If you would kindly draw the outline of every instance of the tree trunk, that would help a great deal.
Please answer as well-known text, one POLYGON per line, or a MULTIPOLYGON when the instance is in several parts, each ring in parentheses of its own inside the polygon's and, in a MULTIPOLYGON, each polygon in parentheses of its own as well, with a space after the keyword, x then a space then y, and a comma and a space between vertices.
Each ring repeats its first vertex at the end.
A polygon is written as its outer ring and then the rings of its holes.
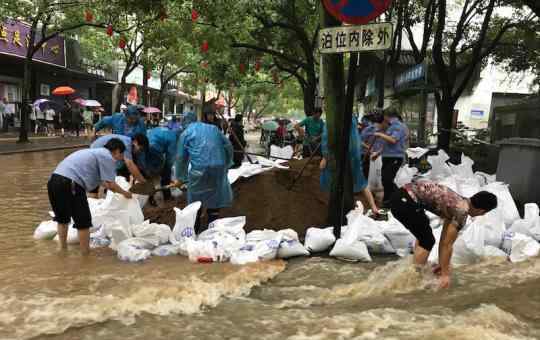
POLYGON ((123 74, 119 85, 119 89, 116 95, 117 95, 117 101, 115 109, 114 107, 114 112, 120 112, 120 108, 123 103, 124 96, 124 92, 125 94, 127 88, 126 86, 126 82, 127 74, 123 74))
POLYGON ((142 96, 142 105, 146 107, 149 105, 148 98, 148 75, 147 77, 149 70, 148 72, 148 68, 145 64, 143 67, 143 77, 142 96))
POLYGON ((450 149, 451 134, 451 130, 453 126, 454 104, 449 100, 443 96, 440 100, 437 100, 438 124, 438 142, 437 147, 444 150, 448 152, 450 149))
POLYGON ((20 117, 21 117, 18 143, 28 143, 29 117, 31 108, 28 104, 31 99, 31 89, 34 84, 32 84, 32 55, 30 55, 25 58, 24 65, 24 75, 22 88, 21 111, 20 117))
POLYGON ((312 81, 308 81, 306 86, 302 87, 303 95, 304 107, 304 111, 306 115, 306 116, 310 116, 314 112, 315 106, 316 85, 316 81, 315 79, 312 81))
POLYGON ((157 106, 161 111, 163 109, 164 97, 166 96, 164 95, 166 88, 166 83, 165 86, 162 82, 160 90, 158 97, 157 106))
MULTIPOLYGON (((346 138, 343 134, 344 122, 345 95, 344 82, 344 71, 343 56, 340 54, 328 54, 323 56, 323 82, 325 97, 324 106, 328 135, 328 148, 329 153, 327 162, 331 176, 330 200, 328 209, 328 222, 332 225, 343 225, 340 215, 341 207, 339 204, 337 182, 338 159, 343 152, 342 151, 346 138)), ((352 177, 349 166, 345 173, 344 190, 344 210, 346 211, 353 206, 352 177)), ((322 26, 326 27, 337 26, 341 24, 327 13, 323 6, 320 6, 322 26)))

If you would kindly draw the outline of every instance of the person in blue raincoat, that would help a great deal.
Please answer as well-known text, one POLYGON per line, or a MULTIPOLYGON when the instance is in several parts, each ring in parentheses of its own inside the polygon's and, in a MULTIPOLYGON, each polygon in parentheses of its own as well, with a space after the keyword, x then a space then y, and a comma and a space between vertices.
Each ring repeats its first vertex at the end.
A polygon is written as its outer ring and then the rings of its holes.
POLYGON ((132 138, 137 134, 146 134, 146 127, 143 118, 140 117, 139 109, 133 105, 128 107, 126 113, 116 113, 111 116, 105 117, 103 118, 95 124, 94 129, 96 133, 104 128, 108 127, 112 129, 112 134, 123 135, 132 138))
MULTIPOLYGON (((147 135, 151 149, 152 149, 159 153, 164 159, 164 166, 161 175, 161 185, 164 186, 170 184, 172 171, 171 170, 176 158, 177 150, 178 131, 173 131, 165 127, 158 127, 147 131, 147 135)), ((170 190, 163 191, 165 201, 171 199, 171 194, 170 190)))
MULTIPOLYGON (((228 179, 228 169, 232 165, 233 153, 233 147, 227 138, 213 125, 201 122, 189 123, 196 120, 194 113, 188 113, 184 120, 186 127, 180 137, 178 144, 178 153, 175 165, 175 169, 177 181, 174 185, 178 186, 181 182, 187 184, 187 198, 188 204, 199 200, 206 209, 209 223, 219 218, 219 209, 231 206, 233 197, 231 186, 228 179)), ((202 231, 199 213, 195 227, 196 234, 202 231)))
MULTIPOLYGON (((348 156, 349 158, 352 172, 353 188, 353 193, 360 193, 369 206, 370 209, 376 214, 378 214, 378 209, 376 205, 372 194, 367 187, 367 180, 364 176, 362 168, 362 141, 357 128, 357 118, 353 116, 353 121, 351 126, 349 148, 348 156)), ((324 126, 322 136, 321 149, 323 157, 320 163, 320 168, 322 171, 320 181, 322 191, 329 192, 330 188, 331 176, 329 167, 327 166, 329 154, 328 143, 328 133, 326 125, 324 126)))

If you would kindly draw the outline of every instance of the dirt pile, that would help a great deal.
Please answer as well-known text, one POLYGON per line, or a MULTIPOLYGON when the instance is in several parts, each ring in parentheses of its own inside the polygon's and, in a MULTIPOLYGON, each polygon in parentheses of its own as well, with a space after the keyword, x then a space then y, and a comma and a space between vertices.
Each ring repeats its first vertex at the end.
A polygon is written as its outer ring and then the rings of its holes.
MULTIPOLYGON (((318 161, 312 160, 294 186, 289 190, 290 186, 308 160, 290 161, 290 169, 286 170, 275 169, 249 178, 242 178, 233 184, 234 197, 233 206, 222 210, 221 217, 246 216, 247 220, 246 231, 265 228, 276 229, 293 228, 303 236, 306 228, 313 226, 322 226, 326 224, 327 210, 327 194, 320 192, 318 161)), ((144 210, 145 217, 153 222, 167 224, 173 226, 175 221, 174 206, 185 207, 185 201, 176 201, 159 208, 147 205, 144 210)))

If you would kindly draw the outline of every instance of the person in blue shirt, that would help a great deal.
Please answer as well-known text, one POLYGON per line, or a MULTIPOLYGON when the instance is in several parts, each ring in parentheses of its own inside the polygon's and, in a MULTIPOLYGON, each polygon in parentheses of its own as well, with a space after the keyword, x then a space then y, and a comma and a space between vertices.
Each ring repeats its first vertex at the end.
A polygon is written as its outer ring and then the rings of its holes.
POLYGON ((100 137, 95 140, 90 146, 90 148, 98 148, 103 147, 110 140, 115 138, 120 140, 125 146, 124 157, 122 161, 117 161, 116 166, 117 174, 125 177, 129 182, 129 178, 131 174, 138 182, 144 183, 146 181, 141 172, 133 160, 132 139, 126 136, 114 134, 109 134, 100 137))
POLYGON ((164 158, 162 154, 150 146, 148 137, 144 134, 136 134, 133 138, 132 142, 133 146, 133 155, 135 163, 140 170, 144 178, 152 181, 160 175, 164 166, 164 158))
MULTIPOLYGON (((170 184, 172 172, 171 170, 176 158, 177 151, 178 131, 173 131, 163 127, 159 127, 147 131, 147 135, 149 142, 150 148, 156 150, 164 159, 164 166, 161 175, 161 185, 164 186, 170 184)), ((165 201, 171 199, 171 194, 170 190, 163 191, 165 201)))
MULTIPOLYGON (((376 205, 372 194, 367 187, 367 180, 362 171, 362 141, 357 128, 357 118, 353 116, 353 119, 350 132, 349 150, 348 155, 352 172, 353 193, 362 195, 363 202, 366 202, 375 215, 379 213, 378 209, 376 205)), ((320 169, 322 170, 320 180, 321 190, 325 192, 330 192, 331 174, 328 165, 329 154, 328 143, 328 132, 325 124, 323 130, 321 144, 321 151, 323 157, 320 162, 320 169)))
MULTIPOLYGON (((177 181, 172 184, 179 187, 181 183, 187 183, 187 200, 188 204, 199 200, 207 210, 208 224, 219 218, 219 209, 231 206, 233 197, 231 186, 228 179, 228 169, 232 165, 233 153, 233 148, 230 142, 216 126, 207 123, 199 122, 189 123, 196 119, 194 113, 188 113, 186 117, 187 127, 181 135, 178 144, 178 154, 175 164, 175 169, 177 181)), ((197 218, 195 229, 197 233, 201 232, 200 213, 197 218)))
POLYGON ((128 107, 126 113, 116 113, 111 116, 105 117, 96 123, 94 127, 95 133, 107 127, 112 129, 113 134, 124 135, 132 138, 136 134, 140 133, 142 134, 146 134, 146 129, 144 121, 140 116, 139 109, 133 105, 128 107))
POLYGON ((77 151, 71 154, 60 163, 54 171, 49 180, 47 185, 49 200, 55 215, 54 219, 58 224, 58 232, 61 248, 67 250, 67 239, 68 225, 73 218, 74 228, 78 230, 80 247, 83 255, 87 255, 89 251, 90 229, 92 225, 92 219, 86 194, 101 183, 108 189, 121 194, 128 198, 132 197, 131 193, 124 190, 115 183, 115 161, 121 161, 124 157, 125 146, 119 139, 113 138, 106 143, 103 148, 86 149, 77 151))
POLYGON ((363 159, 363 172, 365 177, 368 178, 371 158, 375 159, 379 156, 384 146, 384 142, 382 139, 375 136, 375 133, 382 131, 382 126, 384 119, 382 114, 371 114, 367 116, 366 125, 361 132, 362 147, 363 159))
POLYGON ((174 132, 181 130, 182 126, 182 124, 178 121, 176 116, 174 114, 171 119, 172 120, 167 123, 167 127, 169 130, 176 131, 174 132))
POLYGON ((382 151, 382 171, 381 169, 382 182, 384 189, 384 205, 389 207, 389 201, 393 193, 398 189, 394 182, 394 179, 405 158, 409 132, 405 124, 400 121, 398 112, 394 109, 384 110, 384 120, 383 124, 386 128, 384 132, 377 132, 373 134, 384 142, 384 144, 382 151))

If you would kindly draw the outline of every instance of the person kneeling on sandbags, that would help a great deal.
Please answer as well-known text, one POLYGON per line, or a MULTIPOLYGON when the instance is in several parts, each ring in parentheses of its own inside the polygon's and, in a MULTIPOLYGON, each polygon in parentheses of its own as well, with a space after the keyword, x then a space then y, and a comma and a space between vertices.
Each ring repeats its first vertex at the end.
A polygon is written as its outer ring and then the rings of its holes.
POLYGON ((433 272, 440 277, 439 282, 440 288, 448 288, 450 284, 450 261, 453 249, 453 245, 457 238, 459 232, 464 226, 468 216, 474 217, 483 215, 497 207, 497 198, 494 194, 484 191, 478 193, 468 199, 461 196, 445 186, 426 180, 418 180, 418 181, 407 184, 393 194, 391 201, 391 212, 416 238, 414 250, 414 264, 422 266, 426 264, 429 254, 436 242, 430 226, 430 221, 424 212, 427 210, 441 217, 444 221, 439 247, 439 264, 433 268, 433 272))
POLYGON ((123 160, 125 148, 123 142, 118 139, 113 138, 106 143, 103 148, 86 149, 74 152, 62 161, 54 171, 49 180, 47 186, 50 204, 55 215, 54 219, 58 224, 58 235, 62 250, 67 249, 67 241, 68 225, 73 218, 74 228, 78 230, 80 247, 83 255, 87 255, 89 251, 90 229, 93 224, 86 193, 95 188, 102 182, 107 189, 121 194, 127 198, 132 198, 131 193, 124 190, 115 183, 116 171, 116 161, 123 160))

